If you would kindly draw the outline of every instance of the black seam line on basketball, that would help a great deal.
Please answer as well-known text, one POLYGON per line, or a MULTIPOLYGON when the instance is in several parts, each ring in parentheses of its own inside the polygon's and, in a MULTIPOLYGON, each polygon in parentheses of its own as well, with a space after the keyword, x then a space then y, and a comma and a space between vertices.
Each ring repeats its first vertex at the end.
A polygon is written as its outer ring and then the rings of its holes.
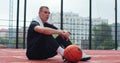
MULTIPOLYGON (((77 49, 81 52, 81 55, 83 55, 83 54, 80 48, 77 49)), ((81 56, 81 58, 82 58, 82 57, 81 56)))
MULTIPOLYGON (((69 50, 64 52, 67 54, 69 53, 69 50)), ((66 58, 65 57, 65 59, 66 59, 66 58)), ((67 60, 68 60, 68 59, 67 58, 67 60)))
MULTIPOLYGON (((67 50, 69 51, 66 51, 66 55, 67 54, 71 51, 67 50)), ((66 57, 71 57, 69 55, 66 57)), ((69 61, 68 58, 67 60, 69 61)), ((65 57, 65 59, 66 59, 66 58, 65 57)))
MULTIPOLYGON (((68 54, 69 53, 71 55, 69 52, 71 51, 69 49, 67 53, 68 54)), ((68 57, 70 57, 69 54, 68 57)), ((70 61, 69 59, 68 61, 70 61)))
MULTIPOLYGON (((79 49, 81 48, 76 48, 78 49, 79 53, 78 51, 76 54, 80 54, 79 52, 82 52, 81 53, 83 52, 79 49)), ((73 58, 78 59, 76 57, 73 58)))
MULTIPOLYGON (((71 54, 73 58, 77 59, 78 58, 74 57, 75 56, 70 53, 70 56, 71 54)), ((70 49, 71 51, 71 48, 70 49)))
MULTIPOLYGON (((70 51, 68 49, 67 55, 70 51)), ((68 57, 70 57, 69 54, 68 57)), ((67 60, 68 60, 68 59, 67 58, 67 60)))

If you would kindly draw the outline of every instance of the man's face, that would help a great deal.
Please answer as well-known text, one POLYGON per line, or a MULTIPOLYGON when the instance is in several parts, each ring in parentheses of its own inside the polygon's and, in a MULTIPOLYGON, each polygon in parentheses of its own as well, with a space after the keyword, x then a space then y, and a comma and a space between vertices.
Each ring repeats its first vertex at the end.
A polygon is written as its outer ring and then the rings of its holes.
POLYGON ((45 8, 44 8, 40 11, 39 10, 39 15, 42 21, 45 22, 49 19, 50 12, 49 9, 45 8))

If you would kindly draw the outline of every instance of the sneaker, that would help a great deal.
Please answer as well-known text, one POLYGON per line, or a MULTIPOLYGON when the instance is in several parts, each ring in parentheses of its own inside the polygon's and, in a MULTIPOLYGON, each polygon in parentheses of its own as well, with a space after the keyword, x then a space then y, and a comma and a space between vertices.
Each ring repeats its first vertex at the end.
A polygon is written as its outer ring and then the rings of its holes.
MULTIPOLYGON (((87 55, 84 53, 83 54, 82 59, 79 61, 87 61, 91 59, 91 56, 87 55)), ((64 58, 64 56, 62 56, 63 61, 66 62, 70 62, 64 58)))
POLYGON ((84 52, 82 58, 80 61, 87 61, 91 59, 91 57, 90 56, 85 54, 84 52))

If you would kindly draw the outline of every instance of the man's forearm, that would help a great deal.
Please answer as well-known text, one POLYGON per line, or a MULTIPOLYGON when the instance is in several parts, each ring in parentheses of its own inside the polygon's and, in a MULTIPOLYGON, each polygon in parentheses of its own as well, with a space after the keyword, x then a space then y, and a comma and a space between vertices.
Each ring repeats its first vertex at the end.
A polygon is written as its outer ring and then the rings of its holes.
POLYGON ((58 30, 46 27, 44 27, 36 26, 34 29, 35 31, 41 33, 49 35, 55 34, 59 34, 59 35, 63 33, 63 31, 62 30, 58 30))

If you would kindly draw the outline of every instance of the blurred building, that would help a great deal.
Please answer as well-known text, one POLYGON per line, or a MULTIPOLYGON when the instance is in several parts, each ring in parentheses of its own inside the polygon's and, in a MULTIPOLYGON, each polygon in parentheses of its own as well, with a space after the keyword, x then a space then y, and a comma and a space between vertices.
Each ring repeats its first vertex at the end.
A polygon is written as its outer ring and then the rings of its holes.
MULTIPOLYGON (((63 16, 63 29, 68 30, 71 34, 71 39, 74 44, 80 45, 81 48, 86 49, 88 48, 89 42, 89 17, 82 17, 77 14, 70 12, 66 13, 64 13, 63 16)), ((53 24, 59 28, 60 26, 60 13, 52 13, 50 18, 50 22, 51 21, 56 24, 53 24)), ((92 21, 92 26, 93 28, 95 24, 96 25, 103 23, 108 23, 108 20, 107 19, 97 18, 93 18, 92 21)))

